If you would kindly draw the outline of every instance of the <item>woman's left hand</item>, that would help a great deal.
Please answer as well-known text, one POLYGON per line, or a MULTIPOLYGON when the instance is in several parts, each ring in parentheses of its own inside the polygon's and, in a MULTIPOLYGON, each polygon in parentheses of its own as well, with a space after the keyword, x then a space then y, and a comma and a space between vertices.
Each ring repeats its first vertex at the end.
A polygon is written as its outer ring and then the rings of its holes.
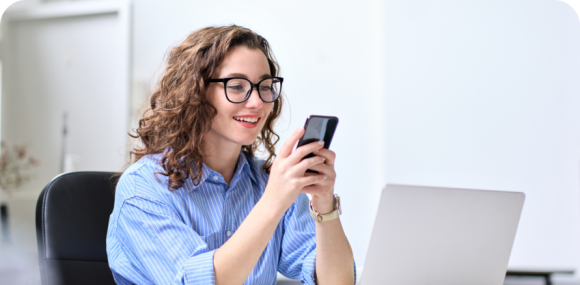
POLYGON ((312 198, 312 204, 317 213, 324 214, 334 211, 334 187, 336 176, 334 165, 336 155, 333 151, 323 148, 314 153, 314 155, 323 157, 327 160, 323 163, 314 166, 309 169, 319 172, 318 174, 314 173, 306 172, 304 176, 321 175, 326 175, 327 178, 318 183, 304 187, 301 192, 311 194, 312 198))

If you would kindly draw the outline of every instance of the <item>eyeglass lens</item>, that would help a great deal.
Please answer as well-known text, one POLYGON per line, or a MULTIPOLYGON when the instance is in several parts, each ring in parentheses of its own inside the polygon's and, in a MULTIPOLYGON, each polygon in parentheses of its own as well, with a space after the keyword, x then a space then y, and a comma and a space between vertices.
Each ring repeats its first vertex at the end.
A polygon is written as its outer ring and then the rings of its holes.
MULTIPOLYGON (((226 95, 230 101, 235 102, 242 102, 250 95, 251 89, 251 84, 249 80, 243 79, 232 79, 227 82, 225 87, 226 95)), ((276 100, 280 94, 281 84, 280 80, 275 78, 270 78, 260 82, 257 89, 262 100, 266 102, 272 102, 276 100)))

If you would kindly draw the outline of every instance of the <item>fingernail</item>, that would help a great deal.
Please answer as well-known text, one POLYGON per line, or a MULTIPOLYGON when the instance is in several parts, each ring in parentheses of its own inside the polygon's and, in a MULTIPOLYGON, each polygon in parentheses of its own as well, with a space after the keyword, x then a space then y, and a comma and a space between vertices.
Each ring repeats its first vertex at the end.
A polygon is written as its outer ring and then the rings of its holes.
POLYGON ((314 154, 316 154, 320 151, 318 150, 313 151, 314 154))
POLYGON ((323 179, 327 179, 328 178, 325 174, 323 177, 323 179))
POLYGON ((324 141, 319 141, 318 144, 320 145, 324 145, 324 141))

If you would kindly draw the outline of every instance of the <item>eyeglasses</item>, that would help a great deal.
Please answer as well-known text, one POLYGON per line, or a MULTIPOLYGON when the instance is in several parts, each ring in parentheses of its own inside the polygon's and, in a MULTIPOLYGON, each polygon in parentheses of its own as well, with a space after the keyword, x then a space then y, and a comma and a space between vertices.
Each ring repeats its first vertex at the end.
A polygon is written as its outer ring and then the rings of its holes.
POLYGON ((256 84, 252 83, 249 79, 236 77, 234 78, 210 79, 209 82, 220 82, 224 83, 224 90, 227 100, 232 103, 243 103, 249 98, 254 88, 256 88, 262 101, 266 103, 271 103, 277 100, 281 93, 283 78, 281 77, 271 77, 263 79, 256 84))

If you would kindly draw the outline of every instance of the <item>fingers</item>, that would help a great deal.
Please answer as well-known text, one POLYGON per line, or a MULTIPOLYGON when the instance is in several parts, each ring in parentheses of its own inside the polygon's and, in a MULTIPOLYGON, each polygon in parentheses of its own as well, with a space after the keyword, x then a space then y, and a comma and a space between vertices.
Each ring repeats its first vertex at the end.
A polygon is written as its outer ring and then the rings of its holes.
POLYGON ((328 175, 328 176, 332 175, 333 169, 333 167, 328 165, 325 163, 320 163, 322 164, 317 164, 308 168, 310 170, 312 170, 317 172, 320 174, 328 175))
POLYGON ((327 179, 327 176, 325 175, 310 175, 299 179, 299 183, 302 185, 305 185, 301 188, 309 187, 309 185, 317 184, 327 179))
POLYGON ((298 163, 301 160, 307 155, 321 149, 324 145, 324 142, 320 141, 318 142, 313 142, 302 146, 297 148, 289 157, 292 164, 298 163))
POLYGON ((294 131, 290 137, 286 140, 280 149, 278 156, 284 158, 288 157, 292 153, 292 149, 297 142, 303 134, 304 133, 304 129, 303 127, 299 127, 296 131, 294 131))
POLYGON ((326 159, 323 157, 319 156, 315 156, 303 160, 299 162, 296 166, 295 171, 299 172, 297 173, 302 173, 306 172, 307 169, 312 169, 314 166, 323 164, 326 159))
POLYGON ((317 187, 317 184, 314 184, 306 186, 301 189, 300 193, 310 194, 311 195, 315 195, 320 194, 321 190, 320 187, 317 187))
POLYGON ((322 186, 323 188, 329 185, 333 185, 335 181, 336 177, 336 172, 335 172, 333 167, 325 164, 318 164, 308 169, 318 172, 319 173, 309 172, 305 172, 304 176, 311 176, 322 175, 328 177, 319 184, 312 185, 308 185, 311 186, 322 186))
POLYGON ((336 158, 336 154, 332 151, 324 148, 322 148, 317 151, 314 151, 313 153, 318 156, 322 156, 322 157, 326 158, 326 160, 325 164, 333 166, 336 158))

